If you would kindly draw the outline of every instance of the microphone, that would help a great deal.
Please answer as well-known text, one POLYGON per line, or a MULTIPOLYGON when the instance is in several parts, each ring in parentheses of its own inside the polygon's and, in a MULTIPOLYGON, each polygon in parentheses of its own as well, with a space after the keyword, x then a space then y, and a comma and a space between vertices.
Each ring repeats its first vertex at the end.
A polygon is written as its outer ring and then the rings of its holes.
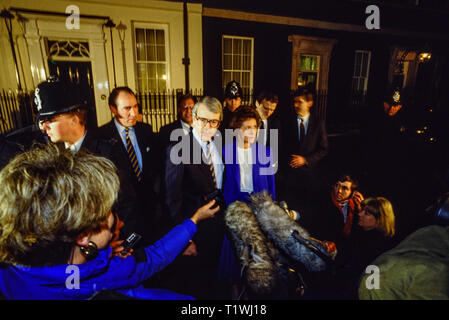
POLYGON ((286 204, 283 204, 284 209, 277 205, 272 199, 268 192, 264 191, 250 196, 250 205, 254 212, 260 227, 266 236, 284 253, 297 262, 301 263, 308 271, 324 271, 327 267, 328 258, 324 259, 322 255, 317 252, 323 253, 328 251, 319 241, 313 241, 308 232, 286 214, 285 210, 286 204), (299 241, 291 234, 295 231, 304 241, 299 241))

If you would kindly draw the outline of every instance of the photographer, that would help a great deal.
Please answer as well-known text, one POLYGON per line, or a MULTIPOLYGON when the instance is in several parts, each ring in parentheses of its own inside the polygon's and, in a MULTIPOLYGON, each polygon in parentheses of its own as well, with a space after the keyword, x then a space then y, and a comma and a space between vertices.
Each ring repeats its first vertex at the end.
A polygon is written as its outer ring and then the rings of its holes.
POLYGON ((100 291, 109 290, 139 299, 191 299, 191 297, 164 290, 152 289, 145 289, 139 284, 172 262, 179 253, 183 251, 197 230, 196 224, 200 221, 212 217, 220 208, 210 209, 214 205, 213 201, 197 210, 192 217, 174 228, 165 236, 153 245, 136 251, 131 255, 113 254, 110 244, 116 231, 116 216, 111 212, 111 208, 117 197, 119 182, 115 167, 112 162, 104 158, 95 156, 82 150, 74 154, 68 149, 62 149, 54 144, 38 145, 29 151, 15 157, 0 173, 0 255, 0 290, 7 299, 88 299, 100 291), (73 283, 68 280, 71 275, 75 277, 73 283))

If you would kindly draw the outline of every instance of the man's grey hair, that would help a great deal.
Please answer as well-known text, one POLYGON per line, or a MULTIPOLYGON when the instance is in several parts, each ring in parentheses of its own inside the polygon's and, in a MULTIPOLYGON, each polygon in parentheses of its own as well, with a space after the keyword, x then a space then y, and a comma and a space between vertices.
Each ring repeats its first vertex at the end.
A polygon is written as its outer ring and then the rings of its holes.
POLYGON ((197 117, 197 113, 198 109, 201 104, 205 106, 210 112, 215 113, 219 113, 220 115, 220 122, 223 118, 223 109, 222 105, 220 101, 214 97, 208 96, 204 96, 206 97, 201 98, 194 106, 192 113, 194 117, 197 117))

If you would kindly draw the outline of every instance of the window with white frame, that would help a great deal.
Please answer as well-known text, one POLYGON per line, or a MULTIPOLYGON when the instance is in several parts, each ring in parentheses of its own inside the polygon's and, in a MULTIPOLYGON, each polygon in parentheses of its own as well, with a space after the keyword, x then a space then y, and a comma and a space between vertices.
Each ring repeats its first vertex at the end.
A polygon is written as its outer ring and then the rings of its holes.
POLYGON ((355 55, 353 75, 352 82, 352 92, 366 92, 367 89, 369 72, 371 52, 362 50, 356 50, 355 55))
POLYGON ((227 83, 233 80, 239 82, 245 95, 249 94, 253 88, 253 57, 254 39, 255 38, 223 35, 222 40, 222 82, 224 89, 227 83))
POLYGON ((167 90, 170 86, 169 81, 169 59, 168 55, 169 51, 168 42, 168 27, 164 25, 144 24, 134 23, 135 57, 136 67, 137 89, 140 92, 159 92, 167 90))

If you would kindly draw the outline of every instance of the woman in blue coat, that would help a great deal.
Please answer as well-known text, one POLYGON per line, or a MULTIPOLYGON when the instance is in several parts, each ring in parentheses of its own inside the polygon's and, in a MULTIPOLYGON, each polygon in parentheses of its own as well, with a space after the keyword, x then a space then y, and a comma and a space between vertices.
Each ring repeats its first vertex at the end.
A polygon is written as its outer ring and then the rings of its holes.
MULTIPOLYGON (((231 128, 234 129, 235 137, 232 142, 225 145, 223 149, 223 158, 226 166, 223 190, 223 194, 226 204, 229 205, 236 201, 248 202, 248 197, 253 193, 257 193, 266 190, 275 198, 275 185, 274 174, 278 164, 274 162, 271 150, 262 143, 257 142, 258 130, 261 123, 261 119, 255 108, 248 106, 242 106, 235 111, 230 124, 231 128)), ((220 260, 218 279, 226 281, 228 283, 234 283, 240 279, 240 267, 231 242, 225 234, 223 242, 220 260)))
POLYGON ((0 292, 6 299, 87 299, 104 290, 111 290, 137 299, 193 299, 191 297, 165 290, 143 288, 141 283, 172 262, 185 248, 197 230, 196 224, 201 220, 212 217, 219 208, 211 209, 214 200, 199 209, 193 216, 171 230, 168 234, 153 245, 131 254, 122 254, 123 247, 110 248, 120 224, 110 209, 117 198, 119 181, 114 164, 107 159, 80 151, 73 155, 69 149, 63 150, 53 143, 37 147, 15 157, 0 173, 0 268, 0 292))

